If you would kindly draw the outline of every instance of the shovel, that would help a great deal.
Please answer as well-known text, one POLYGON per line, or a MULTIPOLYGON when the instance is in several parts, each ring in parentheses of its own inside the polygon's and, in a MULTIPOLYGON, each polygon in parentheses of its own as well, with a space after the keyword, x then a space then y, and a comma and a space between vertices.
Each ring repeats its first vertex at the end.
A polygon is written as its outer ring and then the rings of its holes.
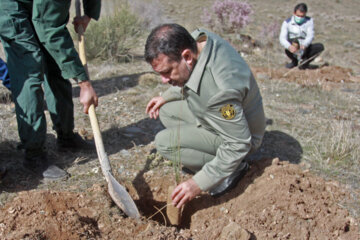
MULTIPOLYGON (((140 214, 134 202, 129 194, 123 186, 116 181, 111 172, 111 167, 106 153, 104 147, 97 119, 95 112, 95 108, 92 103, 88 111, 92 129, 94 136, 97 153, 102 171, 108 184, 108 190, 111 197, 118 207, 128 216, 132 218, 138 219, 140 218, 140 214)), ((86 56, 85 49, 85 45, 84 32, 82 26, 78 27, 79 45, 79 52, 80 58, 84 66, 87 73, 88 73, 86 56)), ((76 10, 76 16, 81 16, 81 11, 80 7, 81 5, 80 0, 76 0, 75 4, 76 10)))

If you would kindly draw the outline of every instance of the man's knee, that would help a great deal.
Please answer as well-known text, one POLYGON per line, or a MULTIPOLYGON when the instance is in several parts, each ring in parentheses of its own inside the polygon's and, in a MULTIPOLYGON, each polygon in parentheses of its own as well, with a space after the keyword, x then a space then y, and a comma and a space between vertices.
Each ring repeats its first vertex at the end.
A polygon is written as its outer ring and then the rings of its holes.
POLYGON ((157 150, 161 155, 166 156, 169 154, 171 147, 170 142, 171 144, 170 133, 169 135, 169 130, 165 129, 156 134, 155 139, 155 145, 157 150))

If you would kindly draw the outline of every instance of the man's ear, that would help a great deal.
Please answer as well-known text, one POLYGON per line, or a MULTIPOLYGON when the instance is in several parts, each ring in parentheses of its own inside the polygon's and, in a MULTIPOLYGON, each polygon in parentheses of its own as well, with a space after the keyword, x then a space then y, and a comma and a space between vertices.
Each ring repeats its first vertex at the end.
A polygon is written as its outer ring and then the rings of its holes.
POLYGON ((193 60, 193 54, 191 50, 190 49, 186 49, 182 51, 181 55, 187 63, 187 64, 191 65, 193 60))

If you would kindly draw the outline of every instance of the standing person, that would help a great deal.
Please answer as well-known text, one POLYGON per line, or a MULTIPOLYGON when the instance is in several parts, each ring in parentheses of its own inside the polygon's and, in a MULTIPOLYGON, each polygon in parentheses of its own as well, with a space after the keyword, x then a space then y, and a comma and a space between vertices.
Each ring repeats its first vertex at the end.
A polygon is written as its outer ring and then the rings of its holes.
POLYGON ((160 154, 173 161, 180 155, 180 160, 183 166, 195 174, 192 178, 178 185, 172 194, 173 204, 179 207, 192 199, 203 191, 209 191, 212 196, 218 196, 233 188, 245 174, 249 166, 244 160, 246 156, 255 151, 261 144, 265 129, 265 119, 260 91, 248 65, 230 44, 215 34, 203 29, 198 29, 191 34, 182 26, 175 24, 164 24, 155 28, 148 37, 145 48, 145 59, 161 77, 163 83, 168 83, 173 86, 161 95, 150 100, 145 110, 152 119, 159 116, 166 129, 158 133, 155 139, 156 147, 160 154))
MULTIPOLYGON (((310 58, 324 50, 324 46, 320 43, 316 43, 312 44, 314 36, 314 27, 313 18, 306 16, 307 10, 307 5, 304 3, 300 3, 295 6, 293 16, 284 21, 282 25, 279 39, 281 44, 285 49, 286 55, 291 59, 290 63, 286 64, 286 68, 291 68, 296 67, 299 63, 299 61, 305 61, 310 58)), ((310 60, 299 68, 303 69, 308 68, 309 64, 312 60, 310 60)))
MULTIPOLYGON (((83 109, 86 114, 91 103, 97 106, 98 99, 85 70, 74 47, 71 37, 66 27, 69 17, 70 0, 55 1, 51 0, 0 0, 0 36, 7 58, 7 62, 11 79, 11 89, 14 102, 20 139, 25 152, 24 166, 40 174, 45 178, 54 179, 61 179, 68 175, 65 171, 50 163, 53 161, 48 160, 44 146, 46 134, 46 121, 44 111, 44 96, 57 136, 57 143, 59 148, 68 148, 73 149, 90 147, 88 143, 83 140, 78 134, 73 132, 74 126, 74 114, 72 96, 72 87, 69 78, 77 81, 80 88, 80 101, 83 105, 83 109)), ((91 18, 99 19, 101 0, 83 0, 85 15, 74 20, 75 29, 81 24, 85 30, 91 18)))

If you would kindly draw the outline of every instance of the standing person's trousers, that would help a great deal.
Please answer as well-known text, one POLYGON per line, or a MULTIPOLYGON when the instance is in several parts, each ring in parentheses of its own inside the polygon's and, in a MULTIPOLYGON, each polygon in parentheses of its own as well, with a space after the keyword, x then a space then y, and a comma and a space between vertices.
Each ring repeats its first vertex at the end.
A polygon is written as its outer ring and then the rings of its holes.
MULTIPOLYGON (((46 24, 50 25, 53 23, 43 15, 44 18, 39 21, 34 21, 33 16, 41 16, 43 10, 49 11, 54 10, 59 11, 59 7, 63 6, 62 12, 68 12, 70 1, 65 1, 69 4, 51 4, 52 1, 30 0, 24 0, 20 1, 12 0, 0 0, 0 35, 7 58, 7 62, 11 79, 11 89, 16 108, 16 114, 18 126, 18 130, 21 141, 27 151, 34 151, 41 150, 45 142, 46 130, 46 121, 44 113, 44 97, 46 98, 47 108, 50 113, 55 129, 58 134, 67 134, 73 131, 74 125, 72 94, 72 87, 70 81, 63 78, 60 69, 51 55, 50 55, 48 46, 52 44, 49 39, 45 38, 46 34, 46 24)), ((59 49, 52 49, 53 52, 60 51, 59 49)), ((63 21, 68 21, 65 14, 63 21)))
MULTIPOLYGON (((161 155, 172 161, 180 161, 182 165, 195 173, 201 169, 206 163, 214 159, 217 150, 223 142, 222 138, 214 133, 207 130, 200 126, 197 126, 196 121, 185 100, 184 100, 165 103, 160 109, 160 120, 166 128, 157 134, 155 138, 155 142, 157 150, 161 155)), ((260 145, 262 141, 258 141, 253 138, 252 141, 252 147, 249 154, 253 153, 260 145)))

